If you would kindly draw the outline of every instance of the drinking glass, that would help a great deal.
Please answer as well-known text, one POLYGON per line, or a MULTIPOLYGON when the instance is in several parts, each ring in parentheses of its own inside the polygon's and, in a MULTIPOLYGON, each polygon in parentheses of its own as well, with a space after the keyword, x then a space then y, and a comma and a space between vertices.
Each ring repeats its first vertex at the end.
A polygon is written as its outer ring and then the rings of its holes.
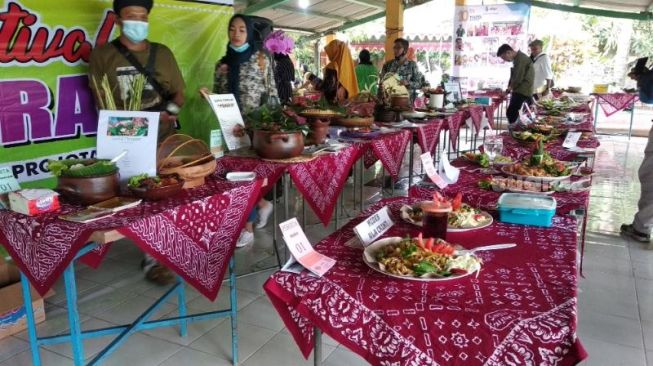
POLYGON ((502 154, 503 150, 503 138, 500 134, 496 136, 487 136, 484 143, 483 148, 484 146, 484 152, 487 154, 490 161, 490 166, 488 170, 487 174, 492 174, 494 171, 493 167, 494 165, 494 161, 496 157, 502 154))
POLYGON ((452 209, 450 205, 444 206, 430 202, 424 202, 421 206, 423 214, 422 219, 422 233, 425 238, 439 238, 446 241, 447 228, 448 226, 448 215, 452 209))

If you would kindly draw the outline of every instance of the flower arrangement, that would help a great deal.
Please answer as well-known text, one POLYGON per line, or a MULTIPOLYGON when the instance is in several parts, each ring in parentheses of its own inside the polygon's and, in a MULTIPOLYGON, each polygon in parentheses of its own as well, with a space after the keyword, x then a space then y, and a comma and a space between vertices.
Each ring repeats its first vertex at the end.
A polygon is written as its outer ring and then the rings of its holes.
POLYGON ((281 30, 276 30, 268 35, 264 42, 264 47, 272 53, 278 54, 289 55, 292 51, 294 47, 294 43, 293 39, 288 36, 281 30))

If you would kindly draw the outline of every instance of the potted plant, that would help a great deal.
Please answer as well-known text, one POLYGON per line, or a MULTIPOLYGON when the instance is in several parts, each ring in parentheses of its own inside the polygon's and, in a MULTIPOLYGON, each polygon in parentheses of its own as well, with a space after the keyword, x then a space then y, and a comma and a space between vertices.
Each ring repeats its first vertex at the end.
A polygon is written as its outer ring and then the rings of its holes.
POLYGON ((368 128, 372 126, 374 122, 374 117, 376 102, 374 101, 363 101, 356 100, 348 102, 344 107, 346 108, 345 116, 336 118, 334 124, 350 128, 368 128))
POLYGON ((445 92, 444 88, 441 85, 436 88, 432 88, 427 90, 426 94, 429 100, 428 108, 432 109, 438 109, 443 108, 444 104, 445 92))
POLYGON ((258 156, 268 159, 285 159, 294 157, 299 155, 303 152, 304 146, 304 136, 308 129, 304 119, 296 114, 292 109, 285 109, 280 106, 275 106, 265 105, 252 111, 246 115, 249 126, 253 131, 253 146, 258 156))
POLYGON ((316 101, 307 101, 306 107, 301 108, 300 114, 308 119, 309 131, 306 143, 319 145, 324 143, 329 129, 331 118, 342 116, 345 112, 344 108, 336 105, 332 105, 323 97, 316 101))

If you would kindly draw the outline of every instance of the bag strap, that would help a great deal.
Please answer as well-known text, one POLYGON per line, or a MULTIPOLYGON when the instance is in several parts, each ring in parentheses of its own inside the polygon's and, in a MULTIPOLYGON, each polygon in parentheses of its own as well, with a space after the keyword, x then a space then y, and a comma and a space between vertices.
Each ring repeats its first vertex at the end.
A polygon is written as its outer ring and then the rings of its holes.
POLYGON ((158 47, 158 43, 150 43, 150 52, 148 58, 147 65, 143 66, 129 50, 120 42, 119 37, 110 43, 125 57, 125 58, 132 66, 136 68, 138 72, 144 75, 149 83, 164 100, 164 101, 168 99, 169 94, 156 79, 153 74, 154 70, 156 55, 158 47))

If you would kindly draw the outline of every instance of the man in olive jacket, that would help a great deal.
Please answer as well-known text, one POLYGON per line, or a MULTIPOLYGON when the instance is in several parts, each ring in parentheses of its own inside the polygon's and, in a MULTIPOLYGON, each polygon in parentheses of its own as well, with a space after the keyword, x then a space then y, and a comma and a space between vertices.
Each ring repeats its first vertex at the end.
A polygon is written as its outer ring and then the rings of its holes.
POLYGON ((506 112, 510 129, 519 118, 519 112, 525 102, 530 105, 532 101, 531 97, 534 89, 534 69, 532 60, 527 55, 520 51, 515 51, 509 44, 504 44, 497 50, 497 56, 508 62, 512 62, 513 66, 511 70, 511 75, 508 88, 506 92, 511 94, 510 102, 506 112))

